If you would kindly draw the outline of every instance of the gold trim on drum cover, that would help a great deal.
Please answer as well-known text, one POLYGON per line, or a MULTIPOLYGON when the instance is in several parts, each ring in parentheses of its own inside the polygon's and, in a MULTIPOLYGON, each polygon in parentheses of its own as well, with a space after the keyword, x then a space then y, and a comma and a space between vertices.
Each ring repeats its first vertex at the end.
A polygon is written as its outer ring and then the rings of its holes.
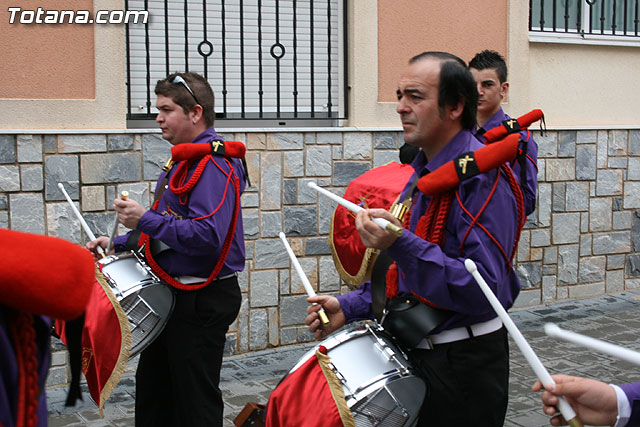
POLYGON ((121 379, 126 369, 132 344, 132 338, 128 318, 107 282, 103 273, 96 268, 96 272, 95 277, 113 306, 120 325, 121 335, 121 343, 119 355, 113 371, 111 375, 100 392, 100 398, 99 407, 100 417, 104 419, 103 409, 104 405, 121 379))
POLYGON ((320 352, 321 351, 316 351, 316 356, 318 363, 322 370, 339 413, 343 426, 348 427, 356 427, 355 421, 352 413, 347 404, 342 384, 330 365, 330 356, 320 352))
MULTIPOLYGON (((366 249, 359 269, 356 275, 351 275, 346 271, 341 262, 337 253, 333 240, 334 222, 335 214, 338 208, 335 209, 331 217, 330 230, 328 241, 336 270, 342 279, 350 285, 358 287, 364 282, 370 280, 372 270, 379 254, 378 249, 368 248, 366 249)), ((400 193, 390 207, 392 207, 399 202, 401 194, 400 193)))

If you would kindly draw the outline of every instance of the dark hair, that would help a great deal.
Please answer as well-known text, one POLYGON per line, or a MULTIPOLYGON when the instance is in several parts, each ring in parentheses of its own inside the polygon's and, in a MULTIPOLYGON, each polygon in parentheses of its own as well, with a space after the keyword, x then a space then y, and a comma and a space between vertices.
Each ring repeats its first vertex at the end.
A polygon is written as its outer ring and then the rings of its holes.
POLYGON ((416 146, 411 145, 405 142, 399 149, 399 159, 402 164, 408 164, 412 163, 415 157, 421 149, 416 146))
POLYGON ((478 96, 477 86, 473 77, 462 59, 450 53, 434 51, 432 52, 424 52, 412 58, 408 63, 412 64, 419 61, 431 58, 439 59, 441 63, 439 86, 438 103, 440 111, 443 112, 445 105, 454 106, 461 102, 465 103, 461 118, 461 122, 463 129, 472 130, 476 123, 476 119, 478 96))
POLYGON ((507 82, 507 66, 503 57, 498 52, 490 50, 483 50, 483 51, 475 55, 469 64, 469 68, 473 68, 479 70, 487 69, 491 68, 495 69, 501 84, 507 82))
POLYGON ((424 59, 435 58, 439 59, 442 61, 452 60, 457 62, 461 65, 466 68, 466 63, 459 57, 450 53, 441 51, 427 51, 417 55, 410 59, 409 64, 412 64, 419 61, 424 59))
POLYGON ((207 127, 213 126, 215 117, 214 106, 215 99, 213 91, 210 85, 201 75, 191 72, 185 73, 173 73, 166 78, 158 81, 155 87, 155 94, 170 97, 172 101, 181 107, 186 115, 198 103, 203 109, 203 116, 207 127), (194 97, 181 83, 171 83, 176 76, 182 77, 187 83, 193 92, 194 97))

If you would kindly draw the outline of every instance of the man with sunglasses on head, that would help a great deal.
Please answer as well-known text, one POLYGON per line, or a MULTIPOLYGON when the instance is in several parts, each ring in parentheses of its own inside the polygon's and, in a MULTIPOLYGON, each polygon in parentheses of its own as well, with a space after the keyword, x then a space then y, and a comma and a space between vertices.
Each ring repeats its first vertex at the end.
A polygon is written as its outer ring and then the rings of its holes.
MULTIPOLYGON (((224 143, 213 127, 214 117, 214 94, 208 82, 197 73, 177 73, 157 82, 155 89, 158 114, 156 120, 162 132, 162 138, 174 145, 191 144, 180 148, 201 148, 198 144, 205 144, 210 153, 182 161, 162 172, 158 180, 153 207, 147 211, 133 199, 116 199, 113 204, 122 224, 141 233, 141 237, 133 232, 114 238, 115 253, 133 246, 144 245, 144 253, 148 263, 155 273, 171 285, 175 292, 175 306, 163 331, 141 354, 136 374, 136 426, 182 425, 197 426, 222 426, 223 404, 219 384, 226 332, 238 313, 242 301, 236 273, 244 269, 245 255, 240 197, 245 185, 245 171, 239 158, 229 157, 233 142, 224 143)), ((98 245, 106 247, 109 240, 103 236, 86 245, 95 253, 98 245)))

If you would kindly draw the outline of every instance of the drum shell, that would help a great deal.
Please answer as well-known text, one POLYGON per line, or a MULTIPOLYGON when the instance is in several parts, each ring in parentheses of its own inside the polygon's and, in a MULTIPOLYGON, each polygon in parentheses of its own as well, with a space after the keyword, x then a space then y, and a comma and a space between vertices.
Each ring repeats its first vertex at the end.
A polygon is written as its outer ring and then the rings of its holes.
POLYGON ((106 279, 113 293, 129 320, 132 342, 129 358, 133 358, 151 343, 162 331, 172 312, 175 300, 175 296, 170 286, 156 276, 146 264, 143 258, 132 250, 106 257, 98 261, 100 268, 106 279))
MULTIPOLYGON (((380 326, 368 326, 335 333, 318 344, 325 347, 338 376, 342 380, 346 403, 352 411, 357 426, 394 426, 398 425, 410 426, 416 423, 426 391, 426 385, 422 379, 414 374, 410 362, 380 326), (378 424, 371 423, 362 412, 385 412, 379 418, 387 417, 385 422, 378 424), (395 403, 398 402, 406 412, 406 416, 398 416, 402 412, 395 403)), ((287 375, 292 373, 316 353, 317 346, 302 357, 287 375)))

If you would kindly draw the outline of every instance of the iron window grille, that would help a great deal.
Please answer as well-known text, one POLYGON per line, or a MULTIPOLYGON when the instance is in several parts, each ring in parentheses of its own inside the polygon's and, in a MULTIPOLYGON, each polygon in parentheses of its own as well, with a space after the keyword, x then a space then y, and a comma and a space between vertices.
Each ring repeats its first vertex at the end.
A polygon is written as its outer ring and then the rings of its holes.
POLYGON ((640 40, 639 27, 639 0, 530 0, 529 23, 529 31, 533 33, 558 33, 577 34, 583 37, 596 36, 607 36, 636 38, 636 41, 640 40))
POLYGON ((148 127, 157 114, 154 91, 155 83, 173 72, 198 72, 207 78, 215 93, 216 120, 246 126, 284 125, 293 122, 297 125, 331 126, 346 118, 348 97, 346 45, 346 0, 125 0, 126 10, 149 10, 149 18, 146 24, 129 24, 126 28, 127 78, 127 118, 129 127, 148 127))

